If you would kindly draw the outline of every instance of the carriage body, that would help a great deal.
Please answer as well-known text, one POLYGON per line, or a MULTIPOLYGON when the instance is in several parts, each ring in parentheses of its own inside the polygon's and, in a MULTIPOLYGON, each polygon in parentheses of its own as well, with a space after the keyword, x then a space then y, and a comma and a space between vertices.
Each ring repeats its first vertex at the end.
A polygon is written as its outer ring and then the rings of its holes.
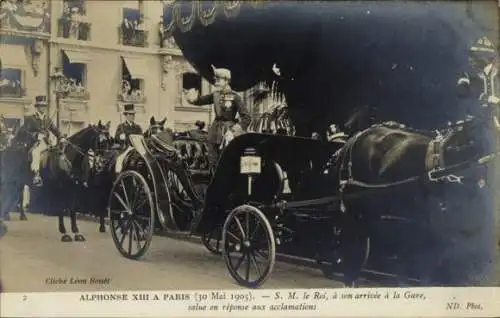
MULTIPOLYGON (((158 141, 147 140, 140 136, 131 136, 131 142, 134 147, 115 182, 109 201, 109 211, 115 245, 125 257, 140 258, 146 253, 155 228, 160 227, 164 230, 202 236, 204 243, 211 252, 218 254, 223 253, 228 267, 233 277, 241 284, 251 287, 260 286, 271 273, 275 258, 276 246, 287 244, 293 247, 297 238, 297 230, 304 221, 317 230, 302 235, 303 251, 312 251, 322 240, 328 242, 337 218, 338 207, 328 198, 336 194, 335 176, 323 170, 339 147, 337 144, 306 138, 255 133, 247 133, 235 138, 223 151, 217 168, 209 183, 187 165, 178 147, 159 147, 158 141), (253 218, 256 228, 264 229, 255 239, 255 253, 264 250, 267 256, 262 259, 265 270, 252 279, 239 273, 232 261, 234 252, 242 253, 234 249, 235 244, 227 235, 233 235, 234 220, 243 215, 253 218), (258 158, 259 165, 258 171, 245 171, 241 163, 249 148, 254 150, 253 158, 258 158), (142 207, 138 211, 133 207, 122 209, 134 195, 123 193, 133 189, 140 189, 142 207), (302 201, 290 214, 279 203, 302 201), (222 238, 224 246, 221 250, 210 245, 209 239, 215 236, 218 241, 222 238), (129 250, 123 247, 128 235, 129 245, 129 250), (184 189, 182 195, 178 188, 184 189)), ((187 137, 177 139, 181 144, 196 141, 187 137)), ((302 256, 313 258, 317 255, 304 255, 300 252, 302 256)))

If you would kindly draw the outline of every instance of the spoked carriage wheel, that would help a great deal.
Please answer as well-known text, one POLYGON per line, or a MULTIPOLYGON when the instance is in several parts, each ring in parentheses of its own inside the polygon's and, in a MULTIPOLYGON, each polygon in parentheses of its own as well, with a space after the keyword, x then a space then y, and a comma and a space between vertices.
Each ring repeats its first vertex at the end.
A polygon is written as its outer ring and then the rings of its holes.
POLYGON ((217 226, 212 232, 203 234, 202 237, 202 242, 205 247, 212 253, 215 255, 222 255, 222 226, 217 226))
POLYGON ((145 178, 139 173, 131 169, 120 174, 114 184, 110 195, 108 209, 112 237, 116 247, 123 256, 130 259, 139 259, 146 253, 151 243, 154 229, 155 218, 154 215, 154 203, 152 194, 145 178))
POLYGON ((223 248, 223 255, 226 264, 232 277, 241 285, 252 288, 256 288, 262 284, 267 280, 271 273, 275 263, 275 256, 276 250, 275 239, 272 228, 266 216, 258 209, 252 206, 247 205, 243 205, 233 209, 226 219, 222 230, 223 248))

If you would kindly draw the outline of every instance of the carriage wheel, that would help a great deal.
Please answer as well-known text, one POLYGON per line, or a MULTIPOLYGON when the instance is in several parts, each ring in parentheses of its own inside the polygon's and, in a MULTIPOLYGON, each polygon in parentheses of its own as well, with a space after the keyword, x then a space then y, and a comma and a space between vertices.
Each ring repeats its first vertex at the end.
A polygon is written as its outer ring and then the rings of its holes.
POLYGON ((209 251, 215 255, 222 255, 222 228, 221 226, 217 226, 214 230, 209 233, 206 233, 202 235, 202 242, 203 244, 209 251))
POLYGON ((120 174, 114 184, 110 195, 108 209, 112 237, 116 247, 124 257, 132 259, 139 259, 146 253, 151 243, 154 229, 155 218, 154 217, 154 203, 152 194, 146 180, 138 171, 129 170, 120 174))
POLYGON ((241 285, 252 288, 256 288, 265 282, 269 278, 275 263, 275 256, 276 250, 275 239, 272 228, 266 216, 258 209, 252 206, 247 205, 243 205, 233 209, 226 219, 222 230, 223 248, 223 255, 226 264, 232 277, 241 285), (254 273, 251 276, 252 268, 254 273))

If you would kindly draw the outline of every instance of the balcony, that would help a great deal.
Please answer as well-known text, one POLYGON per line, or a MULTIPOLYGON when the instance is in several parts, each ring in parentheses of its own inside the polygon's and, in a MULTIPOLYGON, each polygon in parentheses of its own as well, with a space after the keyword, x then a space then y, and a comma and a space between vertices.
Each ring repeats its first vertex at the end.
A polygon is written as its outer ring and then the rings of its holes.
POLYGON ((58 22, 58 37, 62 37, 62 38, 79 40, 84 41, 89 41, 90 39, 91 23, 86 22, 86 16, 72 17, 67 16, 59 19, 58 22))
POLYGON ((128 46, 143 47, 148 47, 147 37, 148 39, 148 31, 144 30, 142 23, 138 24, 127 23, 123 22, 121 26, 118 27, 119 37, 120 41, 119 42, 120 44, 128 46))
POLYGON ((121 102, 125 103, 140 104, 145 104, 147 100, 143 93, 140 91, 133 91, 132 93, 128 94, 124 93, 118 94, 117 99, 121 102))
POLYGON ((0 9, 0 31, 3 33, 16 33, 23 34, 30 33, 32 36, 36 34, 45 33, 38 36, 47 36, 50 32, 50 13, 47 1, 24 1, 22 2, 2 1, 0 9))
POLYGON ((0 98, 21 98, 26 96, 26 89, 23 88, 19 86, 0 86, 0 98))
POLYGON ((90 98, 90 93, 84 88, 80 89, 77 89, 69 92, 66 98, 71 99, 80 100, 84 101, 85 100, 89 100, 90 98))

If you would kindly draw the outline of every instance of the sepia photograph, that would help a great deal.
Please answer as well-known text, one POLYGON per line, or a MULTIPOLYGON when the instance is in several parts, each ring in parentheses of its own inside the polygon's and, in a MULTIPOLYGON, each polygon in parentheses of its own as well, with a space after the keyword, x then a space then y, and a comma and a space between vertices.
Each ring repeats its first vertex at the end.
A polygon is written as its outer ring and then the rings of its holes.
POLYGON ((439 314, 500 315, 500 207, 498 203, 500 110, 500 2, 494 1, 310 1, 1 0, 0 15, 0 314, 9 317, 98 315, 110 305, 108 315, 172 316, 150 306, 172 306, 182 316, 268 315, 319 316, 354 314, 350 306, 360 315, 395 314, 415 309, 419 316, 429 314, 436 305, 439 314))

